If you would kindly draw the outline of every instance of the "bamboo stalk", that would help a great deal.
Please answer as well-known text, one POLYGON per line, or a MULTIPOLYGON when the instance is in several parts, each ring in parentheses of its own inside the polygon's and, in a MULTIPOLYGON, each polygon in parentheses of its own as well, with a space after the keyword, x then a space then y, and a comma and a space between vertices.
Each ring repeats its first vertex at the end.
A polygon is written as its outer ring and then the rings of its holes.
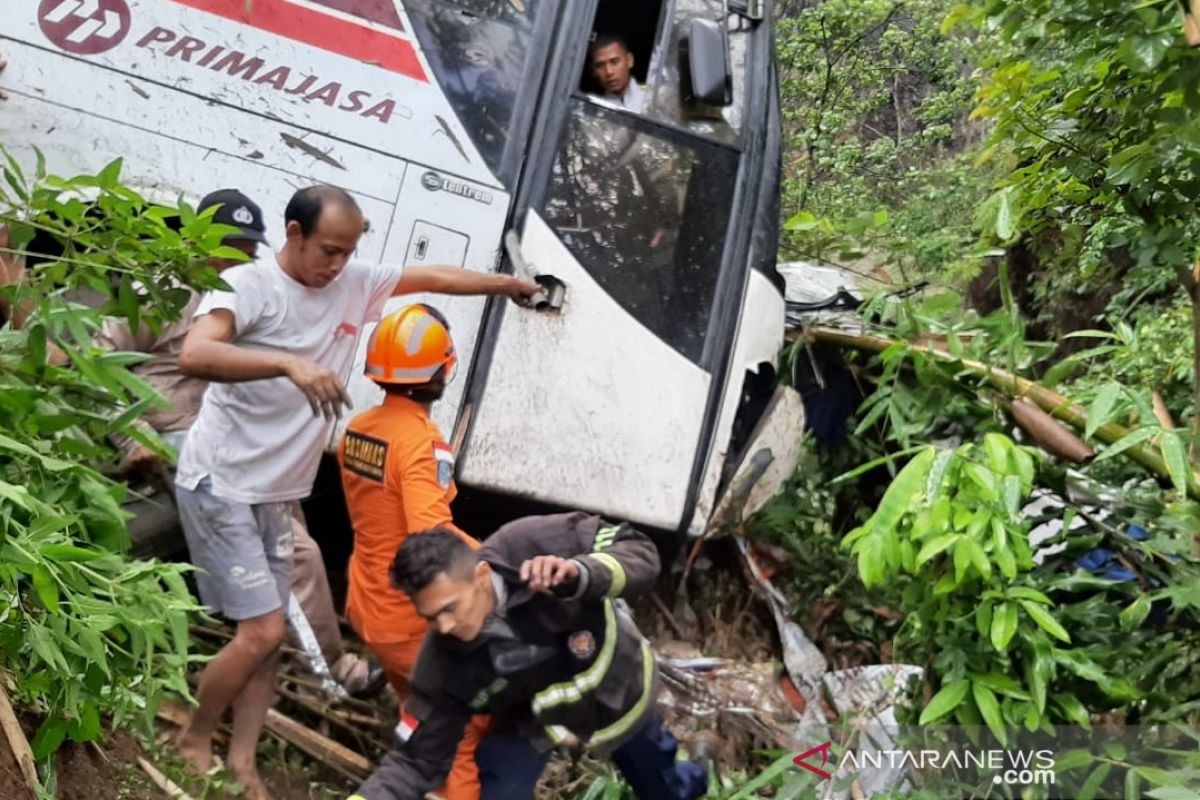
POLYGON ((172 800, 192 800, 192 798, 177 785, 160 772, 157 768, 143 757, 138 756, 136 760, 137 764, 158 787, 172 800))
POLYGON ((267 730, 303 751, 310 756, 355 779, 365 779, 371 772, 372 766, 370 761, 334 740, 330 739, 273 709, 267 713, 266 724, 267 730))
MULTIPOLYGON (((17 719, 6 689, 0 679, 0 726, 6 738, 26 784, 34 797, 40 796, 40 781, 37 773, 35 760, 28 741, 17 719)), ((5 678, 8 676, 0 672, 0 678, 5 678)))
MULTIPOLYGON (((1033 402, 1049 414, 1081 431, 1087 427, 1087 413, 1082 407, 1072 404, 1068 398, 1025 378, 974 360, 958 358, 939 348, 904 342, 911 350, 949 361, 961 363, 964 368, 1011 397, 1023 397, 1033 402)), ((814 340, 849 348, 877 352, 881 352, 901 341, 872 334, 850 334, 830 328, 817 327, 807 330, 814 340)), ((1165 479, 1170 480, 1171 476, 1161 452, 1156 448, 1140 444, 1124 450, 1130 458, 1165 479)), ((1094 432, 1095 438, 1109 445, 1116 443, 1130 432, 1128 428, 1115 423, 1105 423, 1094 432)), ((1188 495, 1200 501, 1200 478, 1195 465, 1191 464, 1193 478, 1188 488, 1188 495)))
POLYGON ((285 699, 296 704, 305 710, 356 735, 361 735, 363 726, 378 730, 388 730, 388 725, 377 718, 348 711, 339 710, 328 705, 322 704, 299 692, 294 692, 282 685, 276 685, 276 692, 285 699))

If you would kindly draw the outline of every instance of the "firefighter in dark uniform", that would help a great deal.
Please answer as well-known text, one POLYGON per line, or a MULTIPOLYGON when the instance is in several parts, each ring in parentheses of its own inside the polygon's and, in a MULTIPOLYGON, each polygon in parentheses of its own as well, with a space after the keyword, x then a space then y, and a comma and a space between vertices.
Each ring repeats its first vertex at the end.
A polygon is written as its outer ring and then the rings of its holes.
POLYGON ((457 745, 472 714, 493 714, 493 728, 476 750, 483 800, 528 800, 554 746, 561 746, 611 757, 640 800, 694 800, 707 790, 707 773, 695 763, 676 761, 676 742, 655 712, 656 663, 646 640, 615 600, 649 592, 661 568, 656 547, 647 536, 627 525, 611 525, 597 517, 580 512, 520 519, 501 528, 477 551, 452 531, 431 530, 408 538, 398 551, 390 576, 431 624, 411 679, 412 692, 397 730, 398 743, 351 800, 420 800, 443 780, 453 761, 457 745))

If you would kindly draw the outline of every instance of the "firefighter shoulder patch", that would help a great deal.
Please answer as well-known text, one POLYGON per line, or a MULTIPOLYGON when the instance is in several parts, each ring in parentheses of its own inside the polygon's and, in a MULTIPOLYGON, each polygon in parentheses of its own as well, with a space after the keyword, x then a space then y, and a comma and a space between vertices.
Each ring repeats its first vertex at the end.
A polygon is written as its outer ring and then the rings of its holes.
POLYGON ((449 488, 453 481, 455 462, 453 452, 449 445, 437 440, 433 445, 433 453, 437 466, 437 478, 439 485, 443 488, 449 488))
POLYGON ((347 432, 343 442, 343 456, 345 468, 356 474, 383 483, 388 450, 388 442, 353 432, 347 432))
POLYGON ((578 659, 583 660, 591 657, 595 652, 596 648, 594 635, 590 631, 582 630, 571 634, 568 638, 568 648, 572 655, 578 659))

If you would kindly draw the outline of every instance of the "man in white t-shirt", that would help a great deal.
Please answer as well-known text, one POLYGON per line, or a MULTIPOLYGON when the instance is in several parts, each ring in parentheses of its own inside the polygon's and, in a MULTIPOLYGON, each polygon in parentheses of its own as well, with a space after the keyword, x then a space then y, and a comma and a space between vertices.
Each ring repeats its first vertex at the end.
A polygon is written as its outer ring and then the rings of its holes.
POLYGON ((277 255, 226 270, 221 276, 233 291, 208 293, 201 302, 179 359, 183 371, 211 382, 180 457, 176 480, 179 509, 203 601, 215 612, 237 621, 237 635, 200 674, 196 708, 177 741, 181 753, 203 772, 210 766, 212 737, 226 709, 234 708, 228 765, 253 800, 267 798, 255 767, 255 748, 273 697, 279 647, 283 639, 293 551, 289 503, 308 497, 336 416, 351 403, 345 389, 363 326, 379 319, 385 302, 393 295, 421 292, 506 295, 523 302, 539 291, 538 285, 510 276, 445 267, 407 268, 350 261, 364 228, 364 217, 353 199, 339 188, 319 186, 298 190, 285 211, 287 242, 277 255))

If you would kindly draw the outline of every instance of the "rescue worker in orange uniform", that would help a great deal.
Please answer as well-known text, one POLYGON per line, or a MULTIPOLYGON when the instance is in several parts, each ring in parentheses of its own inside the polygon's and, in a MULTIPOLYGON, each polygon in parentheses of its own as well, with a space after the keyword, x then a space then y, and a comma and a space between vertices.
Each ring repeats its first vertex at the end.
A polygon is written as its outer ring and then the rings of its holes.
MULTIPOLYGON (((453 453, 430 416, 430 409, 454 376, 458 362, 446 319, 430 305, 410 305, 384 318, 373 333, 367 348, 366 374, 387 392, 382 404, 353 418, 339 447, 342 482, 354 533, 354 546, 348 569, 347 618, 381 665, 403 703, 410 691, 409 680, 428 625, 417 613, 410 598, 390 584, 389 570, 399 547, 409 534, 439 527, 455 531, 477 549, 479 543, 453 525, 450 504, 456 494, 453 453)), ((469 724, 442 792, 446 800, 478 800, 480 787, 474 752, 488 719, 480 716, 469 724)))

